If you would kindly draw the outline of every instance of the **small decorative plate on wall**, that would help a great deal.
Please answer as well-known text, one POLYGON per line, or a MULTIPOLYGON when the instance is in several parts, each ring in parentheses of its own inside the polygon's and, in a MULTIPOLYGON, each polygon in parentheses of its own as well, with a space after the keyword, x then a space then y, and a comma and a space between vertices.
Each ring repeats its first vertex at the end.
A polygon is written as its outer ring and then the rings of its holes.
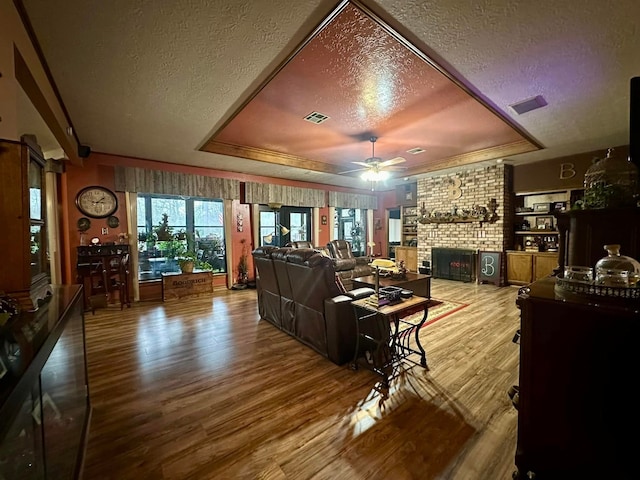
POLYGON ((84 232, 88 230, 90 228, 91 224, 91 220, 85 217, 82 217, 78 219, 77 223, 77 227, 80 232, 84 232))
POLYGON ((107 223, 110 228, 117 228, 119 225, 119 221, 118 217, 114 216, 109 216, 107 219, 107 223))

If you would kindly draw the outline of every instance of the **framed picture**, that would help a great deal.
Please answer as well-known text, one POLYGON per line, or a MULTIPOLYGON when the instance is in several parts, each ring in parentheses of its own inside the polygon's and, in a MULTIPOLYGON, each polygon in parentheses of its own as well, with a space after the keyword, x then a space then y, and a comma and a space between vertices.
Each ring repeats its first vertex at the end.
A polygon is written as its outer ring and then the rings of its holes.
POLYGON ((552 216, 541 216, 536 218, 536 229, 543 230, 553 230, 554 228, 554 217, 552 216))
POLYGON ((555 202, 554 206, 554 210, 557 211, 565 211, 566 209, 567 202, 563 202, 565 201, 561 202, 555 202))
POLYGON ((550 204, 548 203, 534 203, 533 206, 533 211, 536 212, 549 212, 550 210, 550 204))

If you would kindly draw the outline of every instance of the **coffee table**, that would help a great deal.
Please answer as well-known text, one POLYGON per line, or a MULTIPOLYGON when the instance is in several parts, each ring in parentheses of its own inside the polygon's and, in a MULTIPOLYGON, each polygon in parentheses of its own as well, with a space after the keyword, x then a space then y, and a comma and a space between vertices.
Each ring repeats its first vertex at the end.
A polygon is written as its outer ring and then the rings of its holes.
MULTIPOLYGON (((414 295, 430 299, 431 281, 431 275, 420 274, 407 271, 405 279, 394 279, 390 277, 379 277, 379 286, 382 287, 394 286, 413 291, 414 295)), ((357 288, 366 287, 375 288, 376 280, 376 274, 352 279, 353 289, 357 288)))

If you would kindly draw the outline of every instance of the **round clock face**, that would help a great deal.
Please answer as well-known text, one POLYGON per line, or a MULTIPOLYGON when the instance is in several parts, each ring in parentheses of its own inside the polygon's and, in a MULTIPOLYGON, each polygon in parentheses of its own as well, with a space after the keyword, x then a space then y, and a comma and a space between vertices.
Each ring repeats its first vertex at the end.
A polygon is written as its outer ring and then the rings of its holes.
POLYGON ((76 198, 76 204, 81 213, 87 216, 95 218, 103 218, 111 216, 117 209, 118 204, 115 193, 106 188, 98 186, 91 186, 83 189, 79 192, 76 198))
POLYGON ((84 217, 81 217, 77 222, 77 226, 79 231, 83 232, 87 231, 90 227, 91 226, 91 222, 88 218, 84 217))

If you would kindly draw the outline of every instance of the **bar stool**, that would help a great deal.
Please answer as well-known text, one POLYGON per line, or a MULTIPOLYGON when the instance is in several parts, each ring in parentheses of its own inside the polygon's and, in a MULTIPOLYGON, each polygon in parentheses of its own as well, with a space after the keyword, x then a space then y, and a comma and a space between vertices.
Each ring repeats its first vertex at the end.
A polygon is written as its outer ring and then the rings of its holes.
POLYGON ((121 309, 123 309, 125 304, 130 308, 129 283, 129 271, 130 257, 129 253, 124 253, 126 254, 115 256, 109 259, 108 284, 110 291, 118 291, 119 298, 121 309))

